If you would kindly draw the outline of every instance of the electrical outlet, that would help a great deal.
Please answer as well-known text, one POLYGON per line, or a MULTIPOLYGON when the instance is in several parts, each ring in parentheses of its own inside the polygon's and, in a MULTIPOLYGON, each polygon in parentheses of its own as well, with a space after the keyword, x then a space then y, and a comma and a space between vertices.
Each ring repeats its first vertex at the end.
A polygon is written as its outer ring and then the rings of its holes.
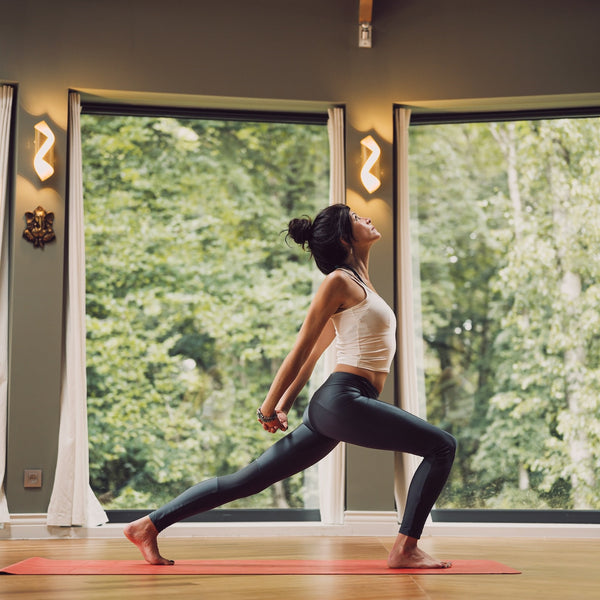
POLYGON ((24 488, 42 488, 42 469, 25 469, 24 472, 24 488))

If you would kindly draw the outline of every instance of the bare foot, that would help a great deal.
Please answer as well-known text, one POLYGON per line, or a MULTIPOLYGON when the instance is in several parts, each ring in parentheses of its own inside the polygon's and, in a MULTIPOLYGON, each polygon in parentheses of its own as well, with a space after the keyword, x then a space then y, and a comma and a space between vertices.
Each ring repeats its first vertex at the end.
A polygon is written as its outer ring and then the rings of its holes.
POLYGON ((158 533, 154 525, 148 516, 147 516, 128 524, 124 529, 124 534, 132 543, 136 545, 147 562, 154 565, 173 565, 174 561, 162 557, 159 552, 157 539, 158 533))
POLYGON ((417 539, 400 534, 397 539, 391 552, 388 558, 388 567, 400 569, 403 568, 414 568, 429 569, 438 568, 442 569, 451 567, 452 563, 445 561, 440 561, 435 559, 426 553, 417 546, 417 539))

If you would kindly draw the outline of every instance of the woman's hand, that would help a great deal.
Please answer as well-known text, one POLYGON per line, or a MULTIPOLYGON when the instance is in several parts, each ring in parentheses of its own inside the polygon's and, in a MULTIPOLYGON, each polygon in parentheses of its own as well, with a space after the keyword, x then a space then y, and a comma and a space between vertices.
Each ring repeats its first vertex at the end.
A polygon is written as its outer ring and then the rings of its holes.
POLYGON ((260 412, 257 421, 262 424, 263 428, 270 433, 274 433, 279 430, 286 431, 288 428, 288 424, 287 413, 282 410, 276 409, 275 408, 274 419, 270 419, 271 415, 264 415, 265 418, 271 420, 262 420, 260 417, 261 413, 260 412))

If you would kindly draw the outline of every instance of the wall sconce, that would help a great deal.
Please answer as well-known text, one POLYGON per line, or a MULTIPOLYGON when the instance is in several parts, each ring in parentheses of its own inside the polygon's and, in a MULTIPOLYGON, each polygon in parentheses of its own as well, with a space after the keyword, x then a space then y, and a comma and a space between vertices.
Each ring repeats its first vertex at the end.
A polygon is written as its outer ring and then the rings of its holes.
POLYGON ((372 48, 372 27, 371 23, 364 22, 359 24, 359 39, 358 44, 360 48, 372 48))
POLYGON ((361 156, 362 168, 360 174, 361 181, 366 190, 371 194, 375 192, 381 185, 379 165, 379 160, 381 153, 380 147, 372 136, 370 134, 361 140, 361 156))
POLYGON ((54 150, 55 136, 45 121, 40 121, 34 126, 35 132, 35 145, 34 168, 41 181, 45 181, 54 174, 54 150))
POLYGON ((359 33, 358 46, 361 48, 372 48, 372 22, 373 0, 360 0, 359 5, 359 33))

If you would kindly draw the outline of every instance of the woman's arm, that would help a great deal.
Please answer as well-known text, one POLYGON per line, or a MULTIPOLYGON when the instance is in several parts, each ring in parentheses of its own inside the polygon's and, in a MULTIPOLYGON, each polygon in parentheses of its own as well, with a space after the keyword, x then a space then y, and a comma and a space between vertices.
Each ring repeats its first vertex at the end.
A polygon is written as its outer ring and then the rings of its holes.
MULTIPOLYGON (((330 319, 344 303, 347 296, 347 278, 338 271, 335 271, 326 277, 319 287, 311 303, 305 320, 299 332, 294 345, 277 372, 267 395, 260 409, 263 415, 267 417, 274 415, 276 407, 290 406, 295 398, 294 390, 300 390, 308 379, 319 357, 331 342, 334 336, 333 326, 330 319)), ((265 429, 274 431, 281 428, 277 419, 267 423, 265 429)))
POLYGON ((297 397, 308 381, 314 369, 317 362, 323 353, 329 346, 335 338, 335 329, 331 320, 329 320, 320 335, 309 357, 304 364, 291 384, 287 389, 277 404, 276 409, 284 412, 287 414, 295 401, 297 397))
POLYGON ((329 346, 335 337, 335 330, 331 321, 326 324, 309 357, 300 370, 298 374, 279 400, 275 408, 277 419, 267 423, 263 423, 264 429, 273 433, 279 429, 286 431, 288 427, 288 420, 287 415, 294 403, 297 397, 308 381, 314 369, 317 362, 323 353, 329 346))

